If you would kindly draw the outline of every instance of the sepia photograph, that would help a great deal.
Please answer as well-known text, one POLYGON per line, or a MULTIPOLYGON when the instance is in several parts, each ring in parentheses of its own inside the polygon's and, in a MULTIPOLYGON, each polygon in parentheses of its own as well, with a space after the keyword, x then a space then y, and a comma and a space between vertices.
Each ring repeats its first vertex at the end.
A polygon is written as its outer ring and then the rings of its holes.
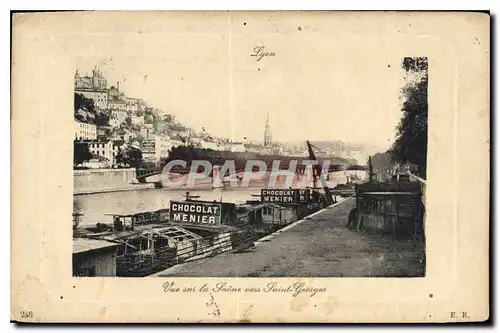
POLYGON ((425 277, 425 195, 427 148, 427 112, 428 60, 425 55, 395 59, 383 55, 366 61, 364 53, 353 58, 354 49, 349 48, 321 58, 321 68, 298 62, 284 71, 277 63, 282 56, 297 59, 315 54, 314 45, 310 49, 293 47, 274 53, 271 46, 248 44, 248 54, 237 55, 229 75, 230 85, 215 84, 217 90, 230 90, 231 100, 216 100, 207 89, 210 80, 205 71, 219 72, 221 80, 226 66, 199 66, 201 55, 189 49, 180 51, 174 58, 130 59, 114 54, 105 59, 77 59, 74 75, 74 153, 73 276, 166 277, 425 277), (264 91, 258 83, 262 80, 273 82, 264 91), (373 87, 384 81, 384 87, 373 94, 373 87), (358 96, 364 99, 364 104, 355 103, 358 96))

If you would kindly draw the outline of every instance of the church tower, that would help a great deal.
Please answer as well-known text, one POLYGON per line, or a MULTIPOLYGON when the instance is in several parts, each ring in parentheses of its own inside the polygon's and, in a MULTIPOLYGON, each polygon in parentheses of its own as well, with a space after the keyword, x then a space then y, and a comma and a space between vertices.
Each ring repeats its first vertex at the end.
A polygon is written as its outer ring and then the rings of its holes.
POLYGON ((264 139, 264 146, 271 146, 272 142, 272 138, 271 129, 269 121, 269 112, 268 112, 265 126, 264 139))
POLYGON ((80 77, 78 69, 76 69, 74 77, 74 87, 77 87, 80 80, 80 77))

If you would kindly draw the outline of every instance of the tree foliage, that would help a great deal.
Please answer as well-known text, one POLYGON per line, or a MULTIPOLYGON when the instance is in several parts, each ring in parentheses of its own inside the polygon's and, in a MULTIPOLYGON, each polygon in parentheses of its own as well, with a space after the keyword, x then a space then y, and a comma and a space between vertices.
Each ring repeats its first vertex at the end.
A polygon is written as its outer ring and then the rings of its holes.
POLYGON ((141 150, 132 147, 128 147, 125 149, 119 149, 119 150, 116 157, 116 163, 119 164, 127 165, 131 167, 136 167, 140 166, 143 160, 141 150))
POLYGON ((89 149, 89 144, 86 142, 82 142, 74 141, 74 163, 75 165, 79 165, 86 161, 89 161, 92 157, 92 155, 89 149))
POLYGON ((371 161, 372 168, 375 170, 391 170, 393 167, 393 162, 392 158, 390 154, 386 152, 387 153, 377 153, 373 155, 370 156, 368 164, 371 161))
POLYGON ((426 173, 427 146, 428 134, 428 103, 427 99, 428 83, 428 71, 427 58, 405 58, 403 61, 403 68, 407 74, 407 78, 411 78, 410 82, 402 89, 403 100, 402 109, 403 115, 397 127, 397 134, 396 139, 390 151, 392 158, 397 162, 414 164, 418 166, 420 175, 425 177, 426 173))
POLYGON ((132 125, 132 120, 130 116, 128 116, 125 118, 125 122, 126 126, 130 128, 132 125))
POLYGON ((109 119, 110 117, 108 113, 102 112, 96 108, 95 104, 93 99, 84 97, 84 95, 75 93, 74 96, 74 115, 76 119, 83 122, 93 124, 100 126, 104 126, 109 125, 109 119))
POLYGON ((83 109, 86 111, 95 113, 95 109, 94 100, 92 99, 86 98, 84 95, 75 93, 74 96, 74 108, 75 112, 79 110, 79 109, 83 109))
POLYGON ((95 124, 99 126, 105 126, 109 125, 110 114, 103 112, 98 112, 97 114, 96 112, 95 124))

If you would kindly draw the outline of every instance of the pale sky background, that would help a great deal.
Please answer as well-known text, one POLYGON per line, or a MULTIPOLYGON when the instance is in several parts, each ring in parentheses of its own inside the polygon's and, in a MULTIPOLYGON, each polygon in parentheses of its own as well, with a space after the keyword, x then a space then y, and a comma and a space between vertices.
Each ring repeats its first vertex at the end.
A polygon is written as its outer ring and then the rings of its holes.
POLYGON ((402 56, 391 53, 394 41, 374 34, 372 39, 362 35, 315 34, 313 39, 307 32, 298 31, 292 34, 273 33, 252 35, 237 33, 226 35, 205 33, 181 33, 166 35, 160 46, 156 45, 155 52, 148 52, 147 40, 129 47, 137 48, 144 44, 145 50, 140 56, 131 51, 131 56, 121 49, 105 57, 76 59, 80 75, 89 74, 96 63, 108 81, 108 87, 120 81, 120 88, 127 96, 140 97, 150 104, 176 116, 178 120, 198 131, 203 127, 212 134, 242 141, 244 137, 253 140, 262 140, 266 116, 269 111, 273 141, 335 140, 376 145, 384 150, 394 142, 395 128, 401 116, 400 105, 400 90, 404 83, 401 66, 402 56), (249 56, 256 45, 263 45, 276 56, 258 61, 249 56), (157 49, 164 49, 164 53, 159 53, 157 49))

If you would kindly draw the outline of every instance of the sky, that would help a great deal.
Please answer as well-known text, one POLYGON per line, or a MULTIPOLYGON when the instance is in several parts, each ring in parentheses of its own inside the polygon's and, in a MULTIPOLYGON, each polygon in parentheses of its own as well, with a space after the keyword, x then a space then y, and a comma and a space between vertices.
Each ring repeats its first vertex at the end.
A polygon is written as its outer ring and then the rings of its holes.
POLYGON ((394 140, 396 126, 401 116, 400 105, 400 90, 404 83, 401 65, 402 57, 392 53, 393 41, 377 37, 369 38, 361 36, 294 34, 239 34, 179 33, 167 35, 158 45, 151 46, 145 38, 130 47, 131 52, 109 46, 107 55, 78 58, 75 64, 81 74, 90 73, 96 64, 107 79, 109 87, 120 81, 120 90, 129 96, 142 98, 151 105, 176 116, 179 121, 199 131, 204 127, 209 133, 237 141, 252 140, 263 140, 265 120, 269 112, 273 141, 336 140, 368 144, 387 149, 394 140), (256 46, 264 46, 267 51, 275 55, 258 60, 250 55, 256 46), (145 50, 137 51, 143 45, 145 50))

